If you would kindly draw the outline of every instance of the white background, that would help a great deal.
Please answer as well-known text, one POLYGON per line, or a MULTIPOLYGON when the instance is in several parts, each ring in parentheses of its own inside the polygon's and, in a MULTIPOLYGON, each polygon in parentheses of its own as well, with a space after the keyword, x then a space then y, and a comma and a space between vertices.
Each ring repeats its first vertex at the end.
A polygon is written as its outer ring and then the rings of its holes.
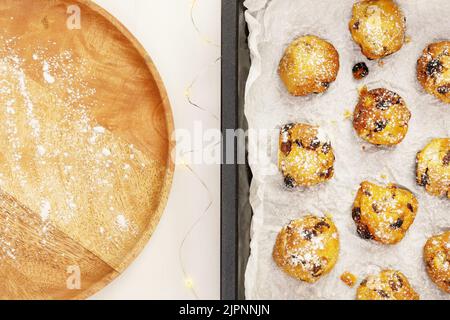
MULTIPOLYGON (((167 207, 158 228, 140 256, 118 279, 93 297, 95 299, 194 299, 198 297, 202 299, 218 299, 220 293, 220 165, 191 165, 211 191, 213 203, 209 211, 205 215, 204 210, 209 202, 208 194, 197 177, 182 164, 176 168, 173 186, 167 207), (189 230, 200 217, 201 219, 187 238, 181 253, 184 263, 180 261, 180 248, 189 230)), ((204 128, 220 128, 220 122, 212 114, 220 117, 220 62, 213 63, 220 55, 220 0, 196 0, 192 11, 194 24, 191 20, 192 0, 96 0, 96 2, 111 13, 135 35, 147 50, 158 69, 165 84, 171 102, 176 128, 193 131, 195 121, 201 121, 204 128), (207 110, 207 112, 196 109, 188 103, 184 93, 194 80, 190 96, 194 102, 207 110)))

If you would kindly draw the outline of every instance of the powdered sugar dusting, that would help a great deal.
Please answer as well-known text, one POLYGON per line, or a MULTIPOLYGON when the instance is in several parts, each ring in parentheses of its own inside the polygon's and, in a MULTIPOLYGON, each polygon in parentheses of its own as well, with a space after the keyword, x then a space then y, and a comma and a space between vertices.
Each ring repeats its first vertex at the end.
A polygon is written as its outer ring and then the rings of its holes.
POLYGON ((125 230, 128 229, 128 222, 124 215, 122 214, 121 214, 116 217, 116 222, 120 228, 125 230))
POLYGON ((52 84, 56 81, 54 77, 50 74, 50 67, 48 62, 46 61, 44 61, 43 64, 43 76, 46 82, 50 84, 52 84))
MULTIPOLYGON (((45 47, 36 48, 30 56, 23 56, 13 48, 16 39, 5 39, 0 36, 0 41, 3 45, 0 50, 0 124, 1 160, 0 165, 0 188, 6 193, 12 195, 28 208, 37 213, 41 221, 38 231, 42 245, 49 242, 50 225, 54 224, 74 238, 79 238, 85 247, 107 254, 116 250, 122 242, 134 240, 141 231, 136 221, 142 209, 149 206, 149 199, 141 195, 150 192, 149 177, 154 164, 134 146, 117 137, 104 126, 96 122, 90 111, 96 94, 96 89, 88 85, 84 79, 93 77, 86 61, 76 56, 69 50, 50 54, 45 47), (31 64, 43 76, 38 79, 28 73, 31 64), (100 237, 98 247, 92 248, 95 237, 100 237), (126 194, 120 194, 119 190, 126 190, 126 194)), ((0 258, 12 258, 17 254, 14 243, 8 240, 2 241, 1 234, 12 234, 7 222, 0 228, 0 258)))

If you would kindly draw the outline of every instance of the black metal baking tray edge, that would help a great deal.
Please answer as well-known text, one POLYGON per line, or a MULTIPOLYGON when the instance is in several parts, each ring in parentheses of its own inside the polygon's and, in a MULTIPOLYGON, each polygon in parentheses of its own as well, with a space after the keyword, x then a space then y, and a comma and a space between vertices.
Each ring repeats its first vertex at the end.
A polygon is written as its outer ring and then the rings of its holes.
MULTIPOLYGON (((229 145, 223 142, 223 160, 221 168, 221 300, 241 300, 245 299, 244 281, 245 271, 250 251, 250 227, 252 212, 249 200, 249 187, 252 176, 248 164, 237 164, 237 150, 236 143, 229 145), (234 152, 235 163, 225 164, 225 155, 229 152, 234 152)), ((246 129, 247 125, 244 114, 244 102, 245 86, 250 66, 250 56, 247 41, 248 32, 244 17, 244 11, 243 0, 222 0, 222 27, 221 106, 221 121, 222 133, 225 138, 226 130, 246 129)))

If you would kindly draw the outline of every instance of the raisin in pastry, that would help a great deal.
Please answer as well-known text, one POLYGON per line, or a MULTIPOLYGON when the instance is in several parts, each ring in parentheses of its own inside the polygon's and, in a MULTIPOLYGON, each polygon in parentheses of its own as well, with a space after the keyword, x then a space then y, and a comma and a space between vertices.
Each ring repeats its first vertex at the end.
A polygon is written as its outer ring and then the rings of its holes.
POLYGON ((441 288, 444 292, 450 293, 450 230, 439 235, 434 236, 429 239, 426 244, 424 248, 424 258, 426 266, 427 271, 429 275, 433 282, 441 288))
POLYGON ((352 13, 352 17, 349 24, 350 31, 354 40, 361 48, 363 54, 370 59, 380 59, 396 52, 401 49, 405 41, 406 20, 402 12, 396 3, 391 0, 367 0, 361 1, 354 4, 352 13))
POLYGON ((355 130, 360 137, 368 142, 376 145, 393 146, 402 142, 408 131, 411 114, 404 100, 396 93, 383 88, 374 89, 369 91, 364 87, 360 92, 360 99, 355 109, 353 123, 355 130))
POLYGON ((309 283, 313 283, 317 281, 323 276, 330 272, 338 260, 339 252, 339 238, 337 229, 332 220, 326 217, 319 217, 310 215, 298 220, 292 221, 279 232, 273 252, 273 258, 277 265, 287 274, 295 278, 309 283))
POLYGON ((369 275, 366 279, 362 281, 357 291, 357 300, 419 300, 420 298, 418 294, 414 290, 405 276, 400 271, 390 270, 383 270, 377 275, 369 275))
POLYGON ((361 185, 356 197, 352 211, 352 216, 357 226, 357 232, 360 237, 364 239, 371 239, 384 244, 395 244, 401 241, 414 221, 417 213, 419 204, 415 196, 408 190, 402 187, 392 184, 385 186, 381 186, 365 181, 361 185))
POLYGON ((444 41, 442 42, 434 43, 425 48, 421 57, 419 58, 417 66, 417 78, 425 90, 430 94, 434 95, 445 103, 450 103, 450 41, 444 41))
POLYGON ((283 127, 281 130, 279 146, 279 167, 284 177, 285 185, 291 188, 299 186, 312 186, 326 181, 332 178, 334 174, 334 166, 335 157, 331 144, 318 127, 305 124, 290 124, 283 127))
POLYGON ((417 154, 417 163, 416 176, 418 184, 425 187, 426 191, 433 196, 443 197, 447 196, 450 200, 450 138, 433 139, 422 151, 417 154))
POLYGON ((279 74, 289 93, 295 96, 305 96, 314 93, 320 93, 324 92, 329 88, 330 84, 336 80, 339 69, 339 55, 333 45, 317 36, 307 35, 298 38, 291 43, 286 50, 280 62, 278 70, 279 74))

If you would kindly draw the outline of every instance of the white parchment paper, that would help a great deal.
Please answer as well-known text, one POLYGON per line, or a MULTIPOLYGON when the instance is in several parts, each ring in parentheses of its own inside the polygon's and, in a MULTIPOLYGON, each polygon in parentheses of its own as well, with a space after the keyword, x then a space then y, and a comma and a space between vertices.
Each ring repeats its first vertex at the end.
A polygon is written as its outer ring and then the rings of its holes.
POLYGON ((360 282, 366 275, 388 268, 398 269, 406 275, 422 299, 449 299, 450 295, 443 293, 430 280, 425 270, 422 251, 427 238, 450 228, 450 200, 431 197, 415 183, 415 156, 433 137, 450 137, 450 106, 425 93, 416 79, 416 63, 423 50, 429 43, 450 38, 450 0, 398 0, 407 18, 407 33, 412 39, 399 52, 385 59, 382 66, 363 57, 358 46, 352 41, 348 26, 354 0, 245 0, 246 18, 250 30, 249 43, 252 59, 252 67, 247 85, 245 111, 251 130, 268 130, 272 143, 264 150, 257 152, 252 149, 268 136, 250 137, 249 161, 254 175, 251 191, 251 201, 254 212, 252 227, 251 254, 246 273, 246 298, 251 299, 355 299, 356 289, 347 287, 339 278, 345 270, 356 274, 360 282), (313 285, 301 282, 289 277, 276 267, 271 255, 277 232, 290 221, 309 213, 319 214, 331 213, 340 233, 341 249, 339 260, 332 272, 313 285), (268 174, 277 162, 277 138, 279 127, 289 122, 305 122, 319 125, 330 135, 337 158, 335 165, 336 173, 334 179, 328 183, 306 190, 288 191, 283 187, 281 174, 268 174), (392 247, 360 239, 351 216, 351 208, 360 183, 366 179, 379 183, 395 182, 412 190, 418 197, 420 207, 416 220, 401 243, 392 247), (277 75, 278 63, 287 45, 296 37, 305 34, 317 35, 333 43, 340 55, 341 68, 337 79, 325 94, 306 97, 290 97, 277 75), (409 132, 405 140, 394 149, 378 148, 364 143, 356 136, 350 119, 344 119, 346 110, 353 112, 358 99, 357 88, 365 84, 370 88, 385 87, 398 93, 405 99, 412 113, 409 132), (353 64, 364 60, 370 68, 370 75, 362 81, 354 80, 351 73, 353 64))

